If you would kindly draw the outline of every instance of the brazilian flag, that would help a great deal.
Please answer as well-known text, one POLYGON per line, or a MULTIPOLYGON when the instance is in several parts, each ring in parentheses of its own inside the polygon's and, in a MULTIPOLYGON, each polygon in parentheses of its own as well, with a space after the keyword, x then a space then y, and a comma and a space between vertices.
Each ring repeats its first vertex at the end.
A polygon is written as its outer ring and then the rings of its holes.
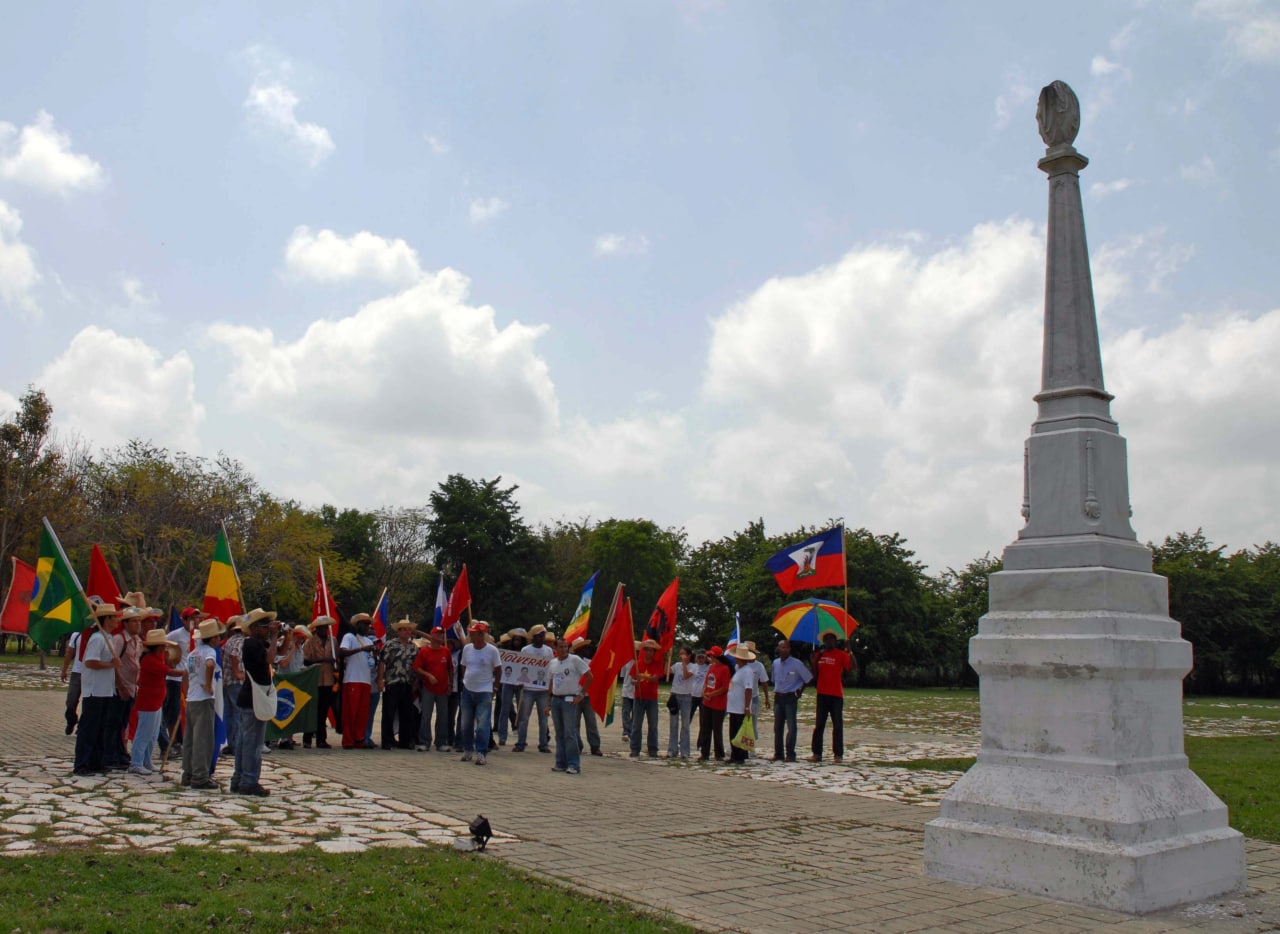
POLYGON ((282 739, 297 733, 316 732, 320 667, 311 666, 297 672, 277 674, 274 678, 277 695, 276 716, 266 724, 266 739, 282 739))
POLYGON ((46 652, 52 651, 60 638, 84 627, 86 619, 91 618, 91 610, 78 580, 52 528, 45 518, 42 531, 36 569, 36 580, 29 607, 28 633, 33 642, 46 652))

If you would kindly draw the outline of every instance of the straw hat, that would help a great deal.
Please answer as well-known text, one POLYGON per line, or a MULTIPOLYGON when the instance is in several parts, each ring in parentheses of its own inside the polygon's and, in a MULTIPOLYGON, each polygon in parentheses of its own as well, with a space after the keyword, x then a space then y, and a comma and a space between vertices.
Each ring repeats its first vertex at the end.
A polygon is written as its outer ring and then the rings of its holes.
POLYGON ((104 602, 96 605, 93 609, 93 616, 96 618, 108 617, 117 615, 117 610, 116 605, 104 602))
POLYGON ((527 630, 522 627, 516 627, 508 631, 508 635, 512 638, 519 638, 527 640, 529 639, 529 634, 527 630))
POLYGON ((149 614, 147 608, 133 605, 124 606, 124 608, 120 615, 125 620, 146 618, 149 614))
POLYGON ((177 643, 167 640, 166 637, 167 633, 160 629, 152 629, 147 632, 144 638, 144 647, 171 646, 178 649, 177 643))
POLYGON ((639 644, 639 648, 644 649, 650 649, 657 650, 661 649, 661 644, 654 640, 646 638, 641 642, 639 644))
POLYGON ((117 602, 123 605, 143 609, 147 607, 147 602, 145 596, 142 592, 130 592, 125 595, 117 597, 117 602))
POLYGON ((244 615, 233 615, 226 620, 227 631, 232 631, 247 632, 248 628, 247 619, 244 615))
POLYGON ((163 611, 155 607, 149 606, 145 608, 145 618, 161 618, 165 615, 163 611))
POLYGON ((510 633, 504 633, 498 640, 497 644, 502 645, 508 645, 512 641, 512 637, 510 633))
POLYGON ((372 618, 370 614, 366 613, 356 613, 350 617, 349 622, 353 625, 363 622, 371 622, 372 618))
POLYGON ((312 635, 310 629, 306 624, 298 623, 290 630, 290 636, 303 636, 304 638, 308 638, 312 635))
POLYGON ((216 638, 222 634, 223 628, 220 622, 214 618, 210 618, 201 621, 196 632, 196 636, 202 640, 208 640, 216 638))
POLYGON ((575 652, 581 648, 584 648, 593 644, 593 640, 584 637, 580 637, 573 640, 569 647, 571 652, 575 652))
POLYGON ((314 631, 314 630, 322 627, 336 624, 336 620, 332 617, 327 615, 322 615, 311 621, 310 628, 314 631))
POLYGON ((277 613, 265 610, 261 608, 256 608, 247 614, 244 626, 246 630, 255 624, 264 621, 268 622, 273 621, 277 618, 277 613))
POLYGON ((754 661, 757 655, 747 647, 746 643, 738 643, 727 653, 734 658, 741 661, 754 661))
POLYGON ((547 636, 549 633, 545 625, 539 624, 534 626, 529 630, 528 637, 530 641, 536 636, 540 635, 547 636))
POLYGON ((392 625, 391 629, 398 632, 403 629, 407 629, 411 631, 416 630, 416 625, 409 618, 403 618, 392 625))

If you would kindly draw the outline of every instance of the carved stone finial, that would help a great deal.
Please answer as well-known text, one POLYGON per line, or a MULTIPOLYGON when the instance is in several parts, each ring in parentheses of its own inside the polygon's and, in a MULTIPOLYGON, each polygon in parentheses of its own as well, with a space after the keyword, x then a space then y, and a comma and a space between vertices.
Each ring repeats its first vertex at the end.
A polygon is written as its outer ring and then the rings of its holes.
POLYGON ((1070 146, 1074 141, 1078 133, 1080 124, 1080 106, 1076 94, 1064 81, 1056 80, 1041 90, 1037 108, 1037 118, 1040 134, 1046 145, 1051 148, 1064 145, 1070 146))

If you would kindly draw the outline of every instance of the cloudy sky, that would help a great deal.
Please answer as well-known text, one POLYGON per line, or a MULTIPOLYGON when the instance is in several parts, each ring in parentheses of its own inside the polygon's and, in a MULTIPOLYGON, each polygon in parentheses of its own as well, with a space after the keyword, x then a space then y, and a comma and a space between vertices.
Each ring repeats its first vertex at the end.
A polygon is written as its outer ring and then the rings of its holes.
POLYGON ((291 3, 9 5, 0 46, 0 411, 33 383, 50 394, 61 435, 108 447, 137 436, 203 456, 224 451, 244 461, 271 490, 311 505, 418 505, 449 472, 515 481, 528 519, 643 517, 686 528, 694 542, 736 531, 760 516, 772 532, 836 518, 880 532, 899 531, 935 571, 1004 548, 1020 528, 1021 452, 1038 390, 1046 192, 1034 115, 1039 88, 1057 78, 1074 86, 1085 110, 1077 146, 1092 162, 1082 175, 1108 387, 1129 446, 1135 529, 1144 541, 1198 527, 1231 549, 1280 538, 1280 104, 1280 6, 1261 0, 1086 2, 1074 9, 1016 1, 987 3, 656 0, 600 4, 526 3, 291 3))

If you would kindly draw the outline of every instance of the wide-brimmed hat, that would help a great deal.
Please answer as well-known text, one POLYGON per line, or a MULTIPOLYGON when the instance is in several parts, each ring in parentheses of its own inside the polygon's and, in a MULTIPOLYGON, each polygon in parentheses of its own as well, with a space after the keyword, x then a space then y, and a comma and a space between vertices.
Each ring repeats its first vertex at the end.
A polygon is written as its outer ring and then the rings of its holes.
POLYGON ((756 659, 756 654, 748 648, 745 643, 740 643, 729 650, 728 654, 735 659, 743 661, 752 661, 756 659))
POLYGON ((753 652, 757 652, 758 650, 755 642, 748 640, 741 643, 741 644, 746 646, 749 650, 753 652))
POLYGON ((512 641, 512 637, 510 633, 504 633, 498 640, 498 645, 507 645, 512 641))
POLYGON ((313 631, 318 628, 336 624, 337 621, 332 617, 327 615, 320 615, 310 622, 310 627, 313 631))
POLYGON ((571 652, 576 651, 581 648, 589 646, 593 644, 593 640, 582 637, 574 639, 570 645, 569 648, 571 652))
POLYGON ((245 618, 245 625, 246 630, 259 622, 269 622, 274 621, 277 617, 277 613, 272 611, 267 611, 259 607, 250 611, 245 618))
POLYGON ((639 648, 645 649, 661 650, 661 644, 654 640, 646 638, 639 643, 639 648))
POLYGON ((243 633, 248 631, 248 624, 246 616, 237 614, 232 616, 227 619, 226 624, 228 631, 235 630, 243 633))
POLYGON ((146 607, 138 607, 133 605, 129 605, 124 607, 120 614, 124 620, 136 619, 140 619, 144 618, 148 615, 146 607))
POLYGON ((223 628, 221 623, 215 618, 209 618, 201 621, 196 630, 196 636, 202 640, 207 640, 216 638, 223 633, 223 628))
POLYGON ((356 613, 350 617, 349 622, 353 625, 363 622, 371 622, 372 618, 370 614, 361 612, 363 613, 356 613))
POLYGON ((529 633, 524 627, 516 627, 508 631, 508 635, 512 638, 516 638, 529 639, 529 633))
POLYGON ((145 607, 145 614, 146 618, 161 618, 165 615, 163 611, 156 607, 150 606, 145 607))
POLYGON ((536 635, 541 635, 545 636, 548 635, 548 631, 547 626, 540 624, 534 626, 529 630, 528 637, 531 641, 536 635))
POLYGON ((167 633, 161 629, 151 629, 145 634, 144 641, 144 647, 172 646, 177 649, 177 643, 166 639, 167 633))
POLYGON ((117 596, 117 603, 121 605, 130 606, 141 609, 148 607, 145 595, 141 592, 130 592, 122 596, 117 596))
POLYGON ((290 631, 290 636, 301 635, 309 638, 311 634, 310 628, 305 624, 299 623, 294 625, 290 631))
POLYGON ((467 633, 475 632, 479 632, 487 634, 490 632, 490 627, 488 622, 481 620, 475 620, 468 626, 467 633))
POLYGON ((99 618, 117 615, 118 611, 116 606, 113 604, 102 602, 93 607, 92 613, 95 618, 99 618))
POLYGON ((391 626, 392 631, 398 631, 402 629, 408 629, 413 632, 418 627, 407 617, 398 621, 391 626))

